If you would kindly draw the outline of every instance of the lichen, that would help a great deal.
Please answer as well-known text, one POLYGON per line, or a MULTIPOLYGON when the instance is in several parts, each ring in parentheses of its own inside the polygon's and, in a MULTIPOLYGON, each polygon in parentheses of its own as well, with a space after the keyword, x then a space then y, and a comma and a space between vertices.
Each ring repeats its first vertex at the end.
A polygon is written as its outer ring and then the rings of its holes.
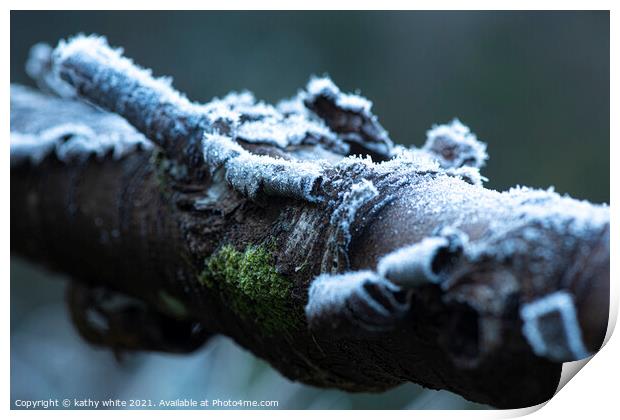
POLYGON ((423 149, 435 156, 438 161, 443 168, 453 168, 468 167, 479 168, 483 166, 488 158, 486 151, 486 144, 478 140, 475 134, 471 132, 469 128, 463 124, 458 119, 454 119, 451 123, 433 126, 427 133, 427 139, 423 149))
POLYGON ((330 219, 330 224, 333 230, 327 244, 327 250, 324 255, 322 266, 323 270, 335 274, 343 269, 342 264, 348 269, 349 264, 348 255, 349 246, 352 239, 351 229, 361 208, 380 194, 371 181, 363 178, 359 183, 355 183, 346 191, 340 194, 338 205, 334 210, 330 219))
POLYGON ((327 329, 331 330, 347 328, 347 323, 355 330, 360 328, 366 331, 374 332, 390 330, 396 325, 397 321, 403 318, 409 310, 410 303, 403 293, 401 288, 371 270, 364 270, 338 274, 322 274, 316 277, 309 288, 308 297, 308 303, 305 308, 305 314, 311 329, 327 329))
POLYGON ((521 306, 520 313, 523 323, 522 332, 535 353, 540 356, 545 356, 553 360, 563 362, 587 358, 589 354, 582 339, 582 335, 573 298, 568 292, 561 290, 549 294, 531 302, 526 303, 521 306))
POLYGON ((205 267, 199 278, 201 284, 220 293, 224 302, 241 318, 253 321, 260 325, 267 334, 275 334, 290 330, 296 326, 300 319, 300 315, 295 312, 291 304, 291 282, 277 271, 274 265, 272 252, 266 246, 249 246, 242 253, 230 245, 226 245, 213 255, 205 260, 205 267))
POLYGON ((379 275, 404 288, 415 288, 428 283, 441 284, 449 275, 452 269, 462 255, 467 240, 467 235, 453 228, 447 227, 440 231, 437 236, 429 236, 418 242, 398 249, 382 257, 378 262, 377 271, 379 275))
POLYGON ((55 154, 56 158, 62 162, 67 163, 75 161, 83 162, 93 156, 99 161, 103 160, 106 156, 111 155, 113 159, 118 160, 137 150, 149 150, 153 146, 141 135, 134 132, 123 136, 118 133, 98 133, 90 126, 80 123, 62 123, 41 131, 37 134, 27 133, 11 132, 10 148, 11 152, 11 165, 18 165, 28 160, 32 165, 37 165, 50 155, 55 154))
POLYGON ((314 202, 321 201, 322 197, 315 192, 322 183, 321 165, 314 162, 292 161, 261 155, 255 155, 245 150, 231 138, 223 135, 206 133, 204 137, 203 146, 203 157, 212 175, 220 168, 224 168, 226 181, 237 191, 253 200, 259 200, 262 195, 288 197, 314 202))
MULTIPOLYGON (((307 85, 306 90, 299 95, 305 106, 323 120, 330 129, 338 134, 341 139, 348 143, 354 143, 366 150, 386 159, 391 156, 394 145, 387 132, 379 123, 377 117, 371 112, 372 102, 357 94, 345 94, 333 83, 329 77, 312 77, 307 85), (328 104, 326 112, 325 105, 317 105, 325 100, 328 104)), ((284 107, 290 109, 290 103, 284 107)))

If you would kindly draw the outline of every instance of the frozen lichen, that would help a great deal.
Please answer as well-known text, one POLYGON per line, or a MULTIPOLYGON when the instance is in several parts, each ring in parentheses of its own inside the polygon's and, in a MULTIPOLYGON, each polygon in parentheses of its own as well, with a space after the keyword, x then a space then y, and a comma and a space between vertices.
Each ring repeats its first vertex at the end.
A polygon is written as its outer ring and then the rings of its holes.
POLYGON ((30 50, 27 62, 25 68, 26 73, 37 82, 38 87, 44 91, 48 91, 64 98, 70 98, 75 96, 75 91, 70 85, 60 79, 52 70, 52 64, 51 60, 53 49, 50 45, 43 43, 37 43, 30 50))
POLYGON ((28 160, 33 165, 38 164, 53 152, 61 162, 84 161, 93 156, 100 160, 109 154, 115 159, 121 159, 133 151, 150 149, 151 145, 144 137, 136 133, 132 136, 124 136, 117 132, 103 133, 96 133, 89 125, 73 123, 65 123, 47 129, 37 134, 27 134, 15 132, 11 132, 11 165, 16 165, 28 160))
MULTIPOLYGON (((435 155, 424 150, 413 148, 408 148, 396 146, 393 151, 393 154, 390 160, 375 163, 366 159, 362 159, 372 170, 378 174, 385 174, 403 172, 414 172, 420 174, 444 175, 460 179, 472 185, 478 186, 482 186, 483 182, 489 180, 481 175, 478 168, 469 166, 447 168, 443 168, 435 155)), ((352 159, 361 159, 355 157, 352 159)), ((347 160, 342 161, 347 162, 347 160)))
POLYGON ((208 103, 204 105, 204 111, 211 124, 218 127, 217 123, 221 121, 225 122, 230 132, 234 132, 242 123, 264 120, 271 120, 281 118, 281 114, 272 106, 261 101, 257 101, 253 94, 247 90, 242 92, 232 92, 221 98, 214 98, 208 103))
POLYGON ((212 99, 209 103, 205 105, 206 109, 212 106, 216 106, 218 107, 223 106, 228 108, 242 111, 255 105, 257 101, 253 93, 247 90, 244 90, 240 92, 233 91, 220 98, 217 97, 212 99))
POLYGON ((454 119, 451 123, 447 124, 437 125, 427 132, 427 139, 423 149, 436 157, 443 168, 459 168, 465 166, 480 168, 488 158, 486 151, 486 144, 477 140, 476 135, 470 131, 468 127, 461 123, 458 119, 454 119))
POLYGON ((392 328, 397 320, 403 317, 409 309, 409 303, 399 287, 380 277, 372 271, 359 271, 337 275, 323 274, 314 279, 309 289, 308 303, 304 309, 311 329, 341 329, 351 326, 368 331, 382 331, 392 328))
POLYGON ((250 121, 263 118, 280 118, 281 114, 277 111, 275 107, 263 101, 256 101, 252 104, 246 103, 239 103, 235 106, 235 110, 243 115, 243 119, 250 121))
POLYGON ((10 137, 10 162, 12 167, 28 161, 32 164, 36 165, 43 161, 54 149, 55 145, 55 142, 47 140, 43 142, 39 136, 30 134, 24 134, 17 132, 11 132, 10 137))
POLYGON ((298 94, 290 98, 284 99, 279 101, 276 105, 277 110, 281 113, 286 116, 291 115, 299 115, 309 117, 310 114, 304 104, 305 91, 299 91, 298 94))
POLYGON ((442 171, 436 159, 428 154, 417 149, 409 149, 402 147, 396 147, 392 159, 382 162, 376 164, 377 169, 383 173, 387 173, 405 169, 413 169, 417 172, 432 173, 438 173, 442 171))
POLYGON ((253 143, 257 143, 272 144, 281 148, 285 148, 292 143, 299 143, 306 136, 306 131, 304 127, 299 125, 292 121, 288 120, 284 121, 269 119, 264 119, 256 121, 250 121, 237 128, 236 135, 238 139, 253 143))
POLYGON ((333 150, 338 153, 346 153, 348 150, 348 146, 337 138, 323 123, 312 121, 298 115, 291 115, 286 117, 270 117, 252 121, 248 121, 238 126, 235 133, 237 139, 253 143, 271 144, 283 149, 293 146, 298 146, 302 144, 318 144, 325 145, 328 150, 333 150))
POLYGON ((478 206, 477 212, 485 208, 496 211, 497 203, 501 203, 509 209, 502 217, 494 218, 489 221, 485 240, 477 243, 470 248, 470 259, 475 260, 493 259, 498 262, 509 262, 516 271, 524 270, 528 272, 534 290, 542 290, 549 282, 549 278, 555 278, 568 269, 566 261, 558 257, 559 254, 574 255, 587 252, 589 248, 583 245, 592 243, 609 227, 609 212, 607 206, 593 204, 557 194, 551 189, 546 190, 518 187, 498 194, 498 202, 478 206))
POLYGON ((338 107, 356 113, 361 113, 367 116, 371 116, 372 102, 365 98, 355 94, 346 94, 340 91, 340 90, 329 77, 315 77, 317 76, 311 78, 306 87, 307 99, 311 100, 317 97, 322 96, 333 100, 338 107))
MULTIPOLYGON (((392 149, 394 145, 385 129, 380 125, 376 116, 371 113, 372 102, 356 94, 345 94, 327 77, 312 77, 307 85, 305 92, 299 94, 306 107, 316 114, 319 118, 323 119, 328 127, 335 132, 346 142, 357 145, 363 150, 370 152, 383 159, 387 159, 392 156, 392 149)), ((291 103, 287 104, 290 108, 291 103)))
POLYGON ((594 205, 587 201, 574 199, 567 195, 563 196, 557 193, 553 189, 541 190, 525 187, 516 187, 511 189, 505 194, 513 200, 518 210, 518 214, 521 220, 535 221, 548 228, 556 230, 566 229, 575 236, 581 236, 600 229, 609 223, 609 213, 607 205, 594 205))
POLYGON ((341 204, 337 207, 332 215, 330 222, 335 225, 345 239, 346 245, 350 240, 350 229, 355 219, 357 213, 360 208, 371 199, 377 196, 378 192, 371 181, 364 179, 360 182, 352 185, 349 191, 343 193, 341 204))
POLYGON ((205 107, 205 113, 210 125, 216 126, 221 123, 225 127, 235 127, 238 125, 242 115, 233 107, 224 101, 214 100, 205 107))
POLYGON ((231 160, 226 164, 226 179, 235 189, 252 199, 258 199, 262 193, 273 196, 288 197, 313 202, 321 201, 321 196, 318 190, 322 181, 320 169, 317 165, 301 162, 296 162, 245 153, 231 160))
MULTIPOLYGON (((170 78, 153 78, 150 71, 137 66, 130 60, 122 56, 122 50, 109 48, 105 38, 93 36, 77 36, 66 42, 62 41, 52 54, 52 68, 55 74, 72 85, 84 97, 95 102, 99 105, 122 115, 168 152, 170 158, 178 159, 181 152, 190 162, 194 162, 193 154, 202 132, 213 136, 219 133, 240 141, 273 145, 282 149, 299 151, 303 145, 318 145, 337 154, 345 155, 351 151, 352 143, 361 146, 354 153, 367 151, 382 159, 394 156, 394 145, 371 111, 371 102, 357 95, 342 93, 329 78, 311 78, 305 92, 299 93, 295 99, 281 104, 277 108, 256 100, 250 92, 233 93, 204 105, 192 103, 184 96, 172 88, 170 78), (315 115, 301 109, 300 104, 311 110, 315 115)), ((275 186, 275 193, 298 196, 298 186, 289 187, 294 177, 287 177, 282 173, 290 164, 266 166, 278 179, 274 182, 231 180, 251 195, 261 190, 261 185, 275 186)), ((478 150, 478 157, 484 153, 474 147, 478 144, 474 136, 458 122, 453 122, 449 131, 459 138, 464 150, 478 150)), ((452 168, 445 173, 478 185, 482 177, 474 170, 452 168)), ((244 175, 255 172, 253 163, 275 163, 251 159, 243 153, 238 160, 245 161, 250 165, 234 166, 244 175)), ((409 152, 410 164, 415 160, 419 163, 423 160, 422 153, 409 152)), ((441 127, 436 127, 434 138, 442 138, 441 127)), ((399 153, 399 163, 405 163, 404 153, 399 153)), ((293 165, 302 174, 305 168, 293 165)), ((307 188, 303 196, 309 197, 307 188)))
POLYGON ((301 319, 292 308, 291 301, 291 282, 279 273, 275 267, 273 257, 267 247, 261 246, 250 246, 242 252, 227 244, 205 262, 205 268, 198 281, 205 286, 221 294, 223 301, 241 318, 258 324, 269 334, 281 333, 295 327, 301 319))
POLYGON ((429 283, 438 284, 445 280, 451 270, 459 260, 463 252, 463 248, 466 238, 462 233, 444 231, 443 235, 426 238, 415 244, 400 248, 382 257, 377 266, 377 270, 380 275, 405 288, 414 288, 429 283))
POLYGON ((321 196, 318 190, 322 181, 321 168, 319 164, 312 162, 292 161, 249 153, 228 137, 217 134, 206 134, 203 143, 203 151, 204 159, 212 173, 221 168, 225 171, 225 178, 233 188, 251 199, 259 199, 261 194, 294 198, 312 202, 321 201, 321 196))
POLYGON ((251 92, 231 93, 222 99, 216 98, 204 106, 211 125, 216 129, 210 132, 218 131, 231 136, 235 139, 250 143, 271 145, 288 151, 293 150, 300 150, 299 145, 319 145, 324 149, 340 154, 346 154, 349 150, 348 145, 338 138, 322 121, 309 118, 307 114, 302 115, 297 113, 285 114, 271 105, 256 101, 251 92))
POLYGON ((576 310, 572 296, 567 291, 557 291, 521 306, 520 312, 523 323, 523 334, 535 353, 541 356, 547 357, 556 361, 564 362, 582 359, 589 356, 582 339, 581 329, 577 317, 576 310))
POLYGON ((212 175, 215 171, 225 166, 227 162, 239 156, 245 152, 241 146, 235 142, 229 137, 218 134, 205 134, 203 142, 203 157, 212 175))
POLYGON ((338 204, 332 214, 330 221, 332 232, 328 244, 323 265, 329 267, 329 271, 333 273, 340 270, 342 260, 348 266, 348 249, 352 238, 351 231, 359 209, 379 194, 372 182, 362 178, 361 181, 352 185, 349 190, 342 193, 338 204), (331 259, 331 264, 326 263, 331 259))
POLYGON ((482 186, 483 182, 489 179, 481 175, 479 169, 475 167, 464 166, 462 167, 445 169, 445 174, 454 177, 458 178, 470 184, 477 186, 482 186))

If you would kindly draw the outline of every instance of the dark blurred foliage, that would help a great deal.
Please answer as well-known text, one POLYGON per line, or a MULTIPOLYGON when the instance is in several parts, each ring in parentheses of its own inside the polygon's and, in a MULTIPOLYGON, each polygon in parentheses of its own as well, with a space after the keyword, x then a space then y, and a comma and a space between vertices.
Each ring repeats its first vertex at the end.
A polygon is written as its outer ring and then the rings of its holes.
MULTIPOLYGON (((11 82, 32 84, 23 71, 29 47, 42 41, 55 45, 58 40, 80 32, 105 34, 113 46, 120 46, 139 64, 153 69, 155 74, 174 76, 175 86, 195 100, 205 101, 233 90, 251 89, 257 97, 271 102, 292 95, 305 84, 311 74, 329 74, 344 91, 358 90, 374 102, 375 111, 396 142, 420 146, 429 127, 458 117, 487 143, 491 159, 482 173, 490 179, 486 186, 501 190, 517 184, 539 187, 555 186, 557 192, 597 202, 609 202, 609 14, 605 12, 11 12, 11 82)), ((128 398, 126 390, 154 395, 171 395, 175 392, 145 387, 151 378, 162 383, 161 376, 138 369, 149 364, 169 371, 171 379, 180 368, 193 372, 196 365, 205 365, 205 373, 231 381, 228 368, 206 368, 208 364, 233 363, 239 375, 251 375, 259 385, 238 378, 226 391, 277 399, 267 388, 289 390, 288 407, 391 408, 421 406, 463 407, 462 401, 448 393, 434 393, 409 385, 380 396, 353 395, 293 385, 225 340, 189 358, 148 355, 134 356, 119 368, 108 352, 95 351, 76 338, 58 301, 63 300, 59 282, 49 282, 46 276, 13 259, 12 270, 12 396, 16 398, 28 390, 42 399, 53 389, 98 393, 114 392, 128 398), (71 368, 75 363, 62 364, 62 353, 82 362, 87 372, 71 368), (236 354, 238 359, 214 360, 218 351, 236 354), (48 343, 45 352, 30 349, 48 343)), ((173 380, 174 389, 214 389, 195 377, 173 380)))

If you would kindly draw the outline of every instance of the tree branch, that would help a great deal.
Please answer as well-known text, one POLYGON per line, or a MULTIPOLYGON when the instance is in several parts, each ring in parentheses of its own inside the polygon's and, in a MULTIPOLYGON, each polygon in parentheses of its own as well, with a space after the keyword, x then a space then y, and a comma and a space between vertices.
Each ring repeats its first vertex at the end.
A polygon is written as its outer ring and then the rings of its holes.
POLYGON ((71 294, 72 315, 86 339, 118 349, 145 348, 188 352, 214 333, 227 334, 290 378, 310 384, 354 391, 381 391, 407 381, 456 392, 469 399, 502 407, 522 407, 548 400, 556 389, 563 361, 579 359, 597 351, 605 335, 609 301, 609 209, 537 189, 517 188, 502 193, 484 188, 478 169, 487 157, 484 145, 459 121, 433 128, 422 150, 393 145, 364 98, 341 93, 328 79, 312 79, 305 91, 275 107, 256 101, 250 93, 232 94, 204 105, 191 103, 167 82, 154 79, 96 37, 79 37, 57 47, 49 59, 47 86, 73 87, 78 97, 126 119, 72 99, 47 96, 19 86, 11 87, 11 249, 70 274, 80 285, 71 294), (347 154, 366 152, 376 161, 347 154), (148 329, 137 328, 135 313, 148 329))

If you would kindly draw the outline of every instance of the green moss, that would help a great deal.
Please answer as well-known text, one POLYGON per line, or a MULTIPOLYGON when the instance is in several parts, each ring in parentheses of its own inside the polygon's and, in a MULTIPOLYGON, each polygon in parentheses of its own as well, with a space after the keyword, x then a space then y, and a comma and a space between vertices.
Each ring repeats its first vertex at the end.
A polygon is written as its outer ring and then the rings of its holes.
POLYGON ((227 245, 214 255, 205 261, 205 268, 199 279, 202 284, 221 293, 224 300, 238 316, 254 321, 263 327, 266 332, 271 334, 288 330, 297 324, 299 317, 291 308, 291 282, 278 273, 273 263, 272 254, 264 247, 250 246, 242 253, 231 246, 227 245))

